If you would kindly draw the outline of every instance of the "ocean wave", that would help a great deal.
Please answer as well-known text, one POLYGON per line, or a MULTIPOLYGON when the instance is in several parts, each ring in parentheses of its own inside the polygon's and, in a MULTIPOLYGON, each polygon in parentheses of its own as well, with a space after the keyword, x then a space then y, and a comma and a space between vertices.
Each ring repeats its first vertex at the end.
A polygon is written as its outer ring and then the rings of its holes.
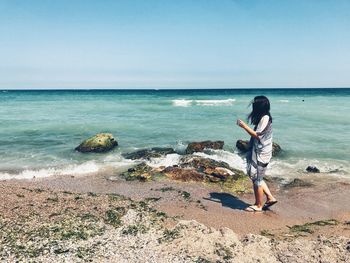
POLYGON ((0 180, 23 179, 43 178, 46 177, 64 175, 87 175, 105 171, 109 169, 116 170, 133 165, 136 161, 125 159, 119 155, 109 155, 103 160, 99 162, 93 161, 89 161, 79 164, 71 164, 64 166, 52 167, 36 169, 27 169, 18 171, 4 172, 0 172, 0 180))
POLYGON ((286 99, 282 99, 280 100, 279 101, 279 102, 288 103, 290 101, 286 99))
POLYGON ((176 165, 178 165, 180 161, 181 157, 181 155, 174 153, 176 154, 169 154, 163 157, 157 158, 152 158, 148 161, 146 163, 150 166, 154 168, 163 167, 161 166, 166 167, 176 165))
MULTIPOLYGON (((89 161, 79 164, 74 164, 58 167, 53 167, 37 169, 29 169, 10 172, 6 171, 0 172, 0 180, 23 179, 43 178, 46 177, 64 175, 86 175, 98 173, 100 174, 111 173, 116 174, 140 162, 142 160, 131 160, 123 158, 120 154, 112 154, 107 156, 102 161, 89 161)), ((273 158, 267 169, 266 175, 288 180, 298 177, 307 176, 306 167, 312 165, 320 169, 321 175, 326 174, 337 177, 345 178, 349 178, 350 172, 350 167, 346 161, 332 160, 324 160, 320 161, 315 159, 285 159, 273 158)), ((223 161, 230 165, 231 167, 245 171, 246 169, 246 161, 244 157, 234 152, 223 150, 205 150, 205 152, 194 152, 193 156, 208 158, 218 161, 223 161)), ((179 165, 183 155, 182 151, 157 158, 152 158, 145 163, 154 168, 165 167, 179 165)), ((179 147, 183 149, 183 143, 179 142, 179 147)))
POLYGON ((231 167, 245 171, 246 167, 246 163, 245 158, 243 158, 239 155, 236 153, 223 150, 208 150, 204 152, 195 152, 193 155, 205 158, 209 158, 217 161, 221 161, 225 162, 231 166, 231 167))
POLYGON ((69 165, 65 167, 60 167, 62 168, 57 167, 37 169, 27 169, 22 171, 14 172, 0 172, 0 180, 21 179, 26 179, 41 178, 48 177, 56 175, 78 175, 95 173, 99 171, 100 167, 98 164, 93 161, 90 161, 85 163, 77 165, 69 165))
POLYGON ((175 99, 177 100, 172 100, 173 105, 179 107, 188 107, 193 105, 202 106, 228 106, 233 105, 233 103, 237 100, 233 99, 214 100, 193 100, 179 99, 175 99))
POLYGON ((181 107, 186 107, 191 106, 191 105, 193 101, 194 100, 178 99, 176 100, 172 100, 174 106, 181 107))
POLYGON ((273 159, 269 165, 267 174, 276 177, 281 177, 287 179, 291 179, 300 176, 304 176, 307 174, 306 169, 309 166, 315 166, 319 169, 321 174, 328 174, 333 176, 342 177, 349 177, 350 171, 349 167, 345 162, 337 160, 322 160, 322 161, 315 159, 288 159, 290 160, 273 159))

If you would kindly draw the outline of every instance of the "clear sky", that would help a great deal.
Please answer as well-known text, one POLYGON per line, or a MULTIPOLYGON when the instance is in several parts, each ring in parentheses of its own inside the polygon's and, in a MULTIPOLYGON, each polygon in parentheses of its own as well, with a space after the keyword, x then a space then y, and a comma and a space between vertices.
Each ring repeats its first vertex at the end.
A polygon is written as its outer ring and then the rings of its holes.
POLYGON ((25 88, 226 88, 253 87, 350 87, 350 1, 346 0, 211 0, 48 0, 0 0, 0 89, 25 88))

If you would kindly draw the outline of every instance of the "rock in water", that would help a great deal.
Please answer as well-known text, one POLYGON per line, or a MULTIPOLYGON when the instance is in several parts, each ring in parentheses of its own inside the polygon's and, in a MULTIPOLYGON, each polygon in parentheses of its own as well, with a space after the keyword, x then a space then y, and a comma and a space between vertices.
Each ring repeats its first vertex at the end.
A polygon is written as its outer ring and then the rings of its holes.
POLYGON ((157 147, 153 147, 155 148, 148 149, 144 149, 136 151, 131 153, 127 153, 123 154, 123 157, 127 158, 125 159, 130 159, 134 160, 139 159, 143 159, 158 158, 168 154, 176 153, 175 152, 173 148, 167 148, 157 147))
POLYGON ((118 145, 118 143, 114 138, 112 134, 108 133, 100 133, 83 141, 79 146, 74 149, 78 151, 83 153, 88 152, 106 152, 112 149, 118 145))
MULTIPOLYGON (((246 153, 249 149, 249 141, 245 140, 237 140, 236 145, 237 149, 243 153, 246 153)), ((282 150, 281 147, 277 143, 273 142, 273 146, 272 155, 275 156, 282 150)))
POLYGON ((281 152, 282 149, 281 148, 279 144, 273 142, 273 146, 272 155, 275 156, 280 152, 281 152))
POLYGON ((203 152, 204 149, 223 149, 224 143, 224 141, 204 141, 200 142, 195 142, 189 143, 186 149, 186 154, 191 154, 195 152, 203 152))
POLYGON ((237 149, 243 152, 247 152, 249 148, 249 141, 239 140, 237 140, 236 145, 237 149))
POLYGON ((308 166, 306 169, 307 172, 312 173, 320 173, 320 170, 315 166, 308 166))

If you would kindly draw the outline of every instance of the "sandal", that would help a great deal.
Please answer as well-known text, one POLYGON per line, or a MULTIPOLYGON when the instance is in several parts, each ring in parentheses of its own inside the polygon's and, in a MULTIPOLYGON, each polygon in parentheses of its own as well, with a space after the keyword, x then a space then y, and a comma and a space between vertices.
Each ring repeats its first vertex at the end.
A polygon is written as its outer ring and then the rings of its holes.
POLYGON ((262 209, 257 207, 258 206, 252 205, 250 207, 249 205, 246 209, 245 207, 245 211, 250 212, 262 212, 263 210, 262 209))
POLYGON ((272 206, 278 202, 279 201, 275 200, 273 201, 269 201, 264 204, 263 209, 266 209, 272 206))

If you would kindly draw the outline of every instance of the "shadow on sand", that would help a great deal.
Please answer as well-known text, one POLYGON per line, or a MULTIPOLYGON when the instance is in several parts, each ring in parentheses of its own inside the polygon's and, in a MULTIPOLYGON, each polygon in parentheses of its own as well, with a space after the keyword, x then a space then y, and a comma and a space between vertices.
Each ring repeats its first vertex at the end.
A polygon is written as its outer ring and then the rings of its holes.
POLYGON ((214 192, 210 193, 210 198, 203 198, 206 200, 215 202, 223 204, 222 205, 222 206, 237 210, 244 210, 244 209, 251 204, 249 204, 232 195, 233 194, 225 193, 214 192))

